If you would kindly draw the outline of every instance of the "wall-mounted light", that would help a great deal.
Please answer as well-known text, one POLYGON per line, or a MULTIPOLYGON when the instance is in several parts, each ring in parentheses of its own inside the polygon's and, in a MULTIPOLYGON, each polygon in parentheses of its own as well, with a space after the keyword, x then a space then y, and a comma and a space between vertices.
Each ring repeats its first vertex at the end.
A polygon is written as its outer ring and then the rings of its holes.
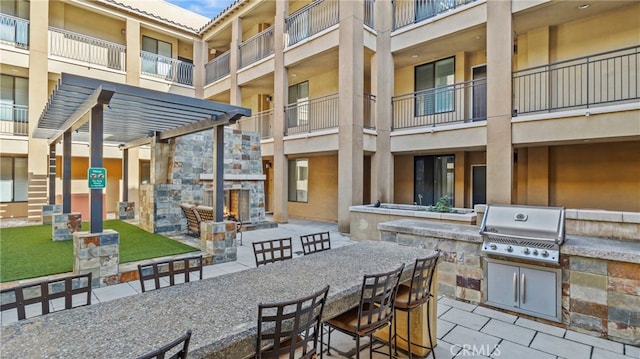
POLYGON ((126 35, 126 29, 122 28, 124 29, 121 29, 121 33, 122 35, 126 35))
POLYGON ((268 94, 265 98, 266 102, 271 102, 272 100, 272 96, 268 96, 268 94))
POLYGON ((267 169, 271 168, 271 162, 265 162, 265 166, 267 169))

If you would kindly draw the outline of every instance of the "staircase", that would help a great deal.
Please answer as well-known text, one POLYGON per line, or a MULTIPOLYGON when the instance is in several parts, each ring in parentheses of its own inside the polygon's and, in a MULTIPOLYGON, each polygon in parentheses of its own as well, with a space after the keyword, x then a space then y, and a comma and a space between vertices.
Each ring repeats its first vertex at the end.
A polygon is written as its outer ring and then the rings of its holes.
POLYGON ((47 189, 48 185, 48 176, 45 174, 37 174, 29 173, 28 194, 28 220, 40 222, 42 218, 42 206, 48 203, 47 189))

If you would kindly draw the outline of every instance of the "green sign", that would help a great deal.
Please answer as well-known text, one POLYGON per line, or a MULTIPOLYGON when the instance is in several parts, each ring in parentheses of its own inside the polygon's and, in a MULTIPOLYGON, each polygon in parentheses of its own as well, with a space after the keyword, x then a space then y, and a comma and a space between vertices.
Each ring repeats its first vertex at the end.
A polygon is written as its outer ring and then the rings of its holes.
POLYGON ((106 182, 107 176, 105 168, 88 168, 88 187, 91 189, 102 189, 106 188, 106 182))

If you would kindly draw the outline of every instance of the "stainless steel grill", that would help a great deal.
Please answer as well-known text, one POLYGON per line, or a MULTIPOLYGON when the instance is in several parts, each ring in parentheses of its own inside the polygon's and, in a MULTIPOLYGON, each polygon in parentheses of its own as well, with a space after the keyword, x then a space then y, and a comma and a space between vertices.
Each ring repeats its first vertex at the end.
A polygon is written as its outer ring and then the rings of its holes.
POLYGON ((482 252, 484 253, 519 258, 548 263, 559 263, 559 252, 565 236, 565 208, 557 207, 523 206, 513 205, 487 205, 479 233, 484 237, 482 252))

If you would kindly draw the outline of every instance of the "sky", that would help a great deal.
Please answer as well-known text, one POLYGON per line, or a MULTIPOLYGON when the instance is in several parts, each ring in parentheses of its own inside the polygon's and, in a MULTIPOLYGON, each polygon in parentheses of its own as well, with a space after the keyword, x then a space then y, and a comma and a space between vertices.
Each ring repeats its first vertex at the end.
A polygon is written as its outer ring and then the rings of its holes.
POLYGON ((215 17, 217 15, 229 5, 233 3, 236 0, 164 0, 176 5, 194 12, 204 16, 210 19, 215 17))

